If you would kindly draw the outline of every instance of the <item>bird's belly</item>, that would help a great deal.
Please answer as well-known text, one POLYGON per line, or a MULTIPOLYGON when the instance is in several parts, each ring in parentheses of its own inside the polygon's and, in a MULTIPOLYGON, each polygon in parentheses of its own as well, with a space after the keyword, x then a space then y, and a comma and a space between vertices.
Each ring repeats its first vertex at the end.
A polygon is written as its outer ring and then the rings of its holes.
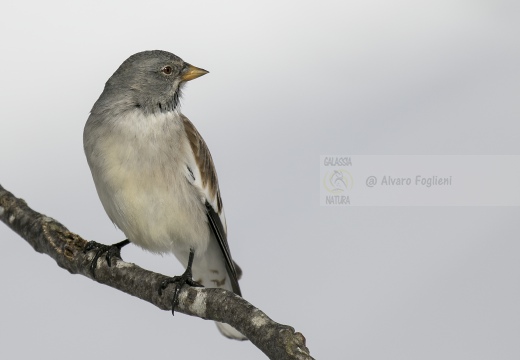
POLYGON ((192 203, 185 200, 186 194, 175 194, 163 189, 148 189, 144 192, 137 194, 132 190, 127 189, 117 194, 114 199, 114 204, 118 210, 115 214, 109 214, 116 224, 133 243, 147 250, 158 253, 172 252, 182 254, 188 253, 190 248, 200 251, 205 251, 209 238, 209 228, 202 207, 195 206, 197 199, 192 199, 192 203))
POLYGON ((107 167, 105 172, 97 172, 104 177, 94 176, 97 190, 102 203, 111 220, 122 230, 131 242, 151 252, 160 253, 172 252, 178 257, 184 258, 192 247, 198 253, 206 251, 210 235, 204 206, 198 189, 189 183, 180 169, 183 164, 174 165, 170 162, 167 166, 145 162, 139 164, 127 163, 123 161, 107 167), (173 169, 180 170, 176 173, 173 169))

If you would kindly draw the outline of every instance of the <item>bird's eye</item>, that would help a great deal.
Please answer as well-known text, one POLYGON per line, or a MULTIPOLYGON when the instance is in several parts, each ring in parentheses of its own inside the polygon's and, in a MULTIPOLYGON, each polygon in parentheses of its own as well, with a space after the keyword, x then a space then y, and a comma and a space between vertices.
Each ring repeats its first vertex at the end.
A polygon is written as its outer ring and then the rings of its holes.
POLYGON ((163 73, 167 75, 171 75, 173 71, 172 67, 170 66, 165 66, 161 69, 162 73, 163 73))

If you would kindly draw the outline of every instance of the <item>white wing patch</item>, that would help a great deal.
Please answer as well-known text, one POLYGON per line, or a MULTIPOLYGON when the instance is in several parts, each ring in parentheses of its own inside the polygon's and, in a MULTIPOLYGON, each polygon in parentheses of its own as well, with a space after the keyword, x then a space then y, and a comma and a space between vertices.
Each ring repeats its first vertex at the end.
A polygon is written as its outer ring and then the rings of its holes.
POLYGON ((182 116, 188 140, 185 151, 188 155, 186 161, 186 177, 191 184, 198 188, 201 194, 201 200, 204 205, 207 201, 218 215, 227 235, 227 225, 224 211, 220 197, 220 192, 214 164, 209 151, 204 141, 191 122, 184 116, 182 116))

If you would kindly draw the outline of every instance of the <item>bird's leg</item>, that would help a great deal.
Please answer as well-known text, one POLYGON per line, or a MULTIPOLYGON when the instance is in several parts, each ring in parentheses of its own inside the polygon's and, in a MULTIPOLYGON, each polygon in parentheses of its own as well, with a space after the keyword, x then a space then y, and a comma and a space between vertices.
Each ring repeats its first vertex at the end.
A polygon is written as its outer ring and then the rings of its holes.
POLYGON ((167 288, 170 283, 175 283, 176 285, 172 301, 172 315, 174 315, 174 311, 179 302, 178 295, 179 297, 179 290, 186 284, 196 287, 202 287, 204 286, 193 280, 192 273, 192 265, 194 257, 194 250, 190 248, 189 258, 187 267, 185 271, 182 275, 169 278, 162 281, 158 290, 159 295, 162 295, 162 291, 167 288))
POLYGON ((84 253, 94 250, 95 251, 95 255, 92 260, 90 265, 90 269, 93 276, 95 279, 95 271, 97 264, 98 259, 101 257, 103 253, 106 253, 105 257, 108 265, 110 268, 112 258, 115 257, 121 258, 120 251, 121 253, 121 248, 129 244, 130 242, 127 238, 125 240, 115 244, 111 245, 105 245, 98 243, 94 241, 90 241, 86 246, 84 250, 84 253))

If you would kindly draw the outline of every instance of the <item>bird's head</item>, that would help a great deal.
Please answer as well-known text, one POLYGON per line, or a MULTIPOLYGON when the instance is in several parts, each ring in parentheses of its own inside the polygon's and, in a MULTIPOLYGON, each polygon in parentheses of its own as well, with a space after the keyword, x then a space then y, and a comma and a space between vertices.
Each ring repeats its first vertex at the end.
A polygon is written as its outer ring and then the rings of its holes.
MULTIPOLYGON (((185 82, 190 81, 209 72, 191 65, 175 55, 165 51, 155 50, 141 52, 130 56, 118 69, 107 82, 101 100, 105 97, 112 99, 112 104, 118 103, 123 106, 139 108, 146 113, 152 113, 172 111, 178 107, 181 94, 181 89, 185 82), (114 102, 114 97, 121 100, 114 102)), ((100 105, 109 105, 104 100, 100 105)))

